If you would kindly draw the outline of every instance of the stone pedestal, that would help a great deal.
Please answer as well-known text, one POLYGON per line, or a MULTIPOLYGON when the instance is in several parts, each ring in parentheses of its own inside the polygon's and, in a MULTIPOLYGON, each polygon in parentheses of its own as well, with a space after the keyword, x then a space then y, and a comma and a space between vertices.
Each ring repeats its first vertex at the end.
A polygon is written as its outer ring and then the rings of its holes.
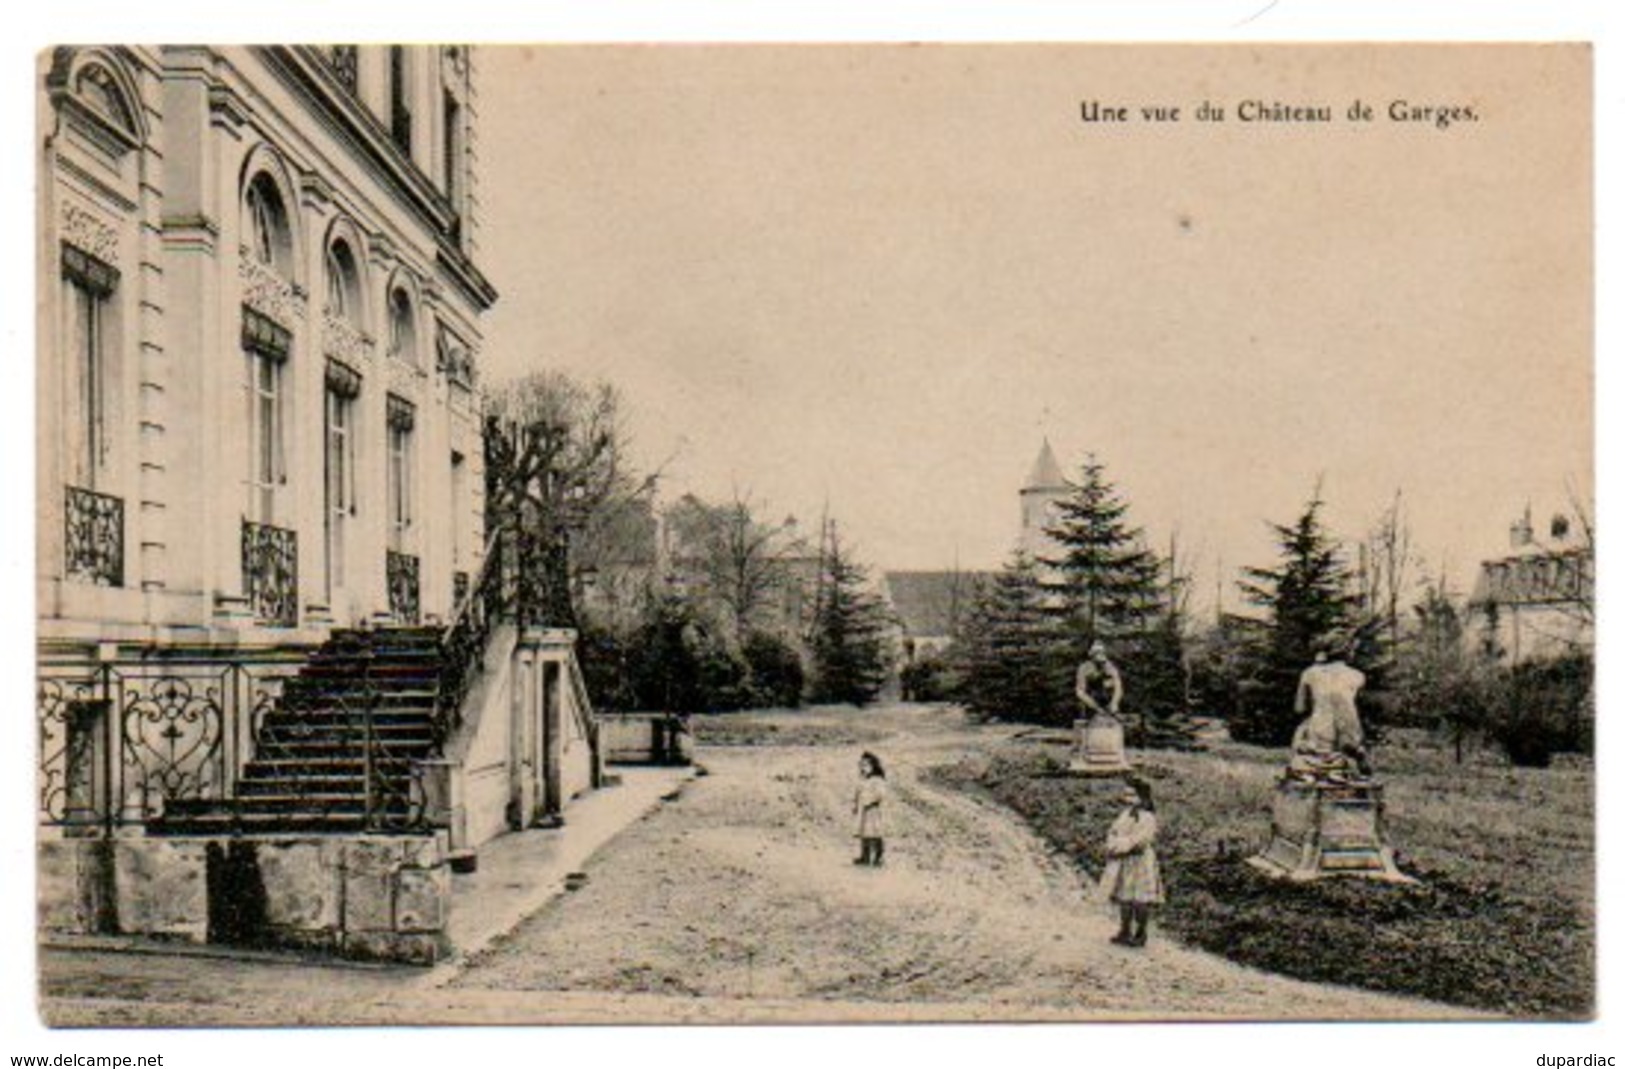
POLYGON ((1382 785, 1376 782, 1332 783, 1282 779, 1277 785, 1273 807, 1271 839, 1262 853, 1248 862, 1269 876, 1297 881, 1308 881, 1334 876, 1351 876, 1399 882, 1414 882, 1397 869, 1385 827, 1382 785))
POLYGON ((1123 724, 1119 720, 1107 713, 1092 718, 1075 720, 1074 727, 1076 739, 1072 758, 1069 764, 1069 771, 1083 775, 1118 776, 1132 771, 1126 759, 1123 724))

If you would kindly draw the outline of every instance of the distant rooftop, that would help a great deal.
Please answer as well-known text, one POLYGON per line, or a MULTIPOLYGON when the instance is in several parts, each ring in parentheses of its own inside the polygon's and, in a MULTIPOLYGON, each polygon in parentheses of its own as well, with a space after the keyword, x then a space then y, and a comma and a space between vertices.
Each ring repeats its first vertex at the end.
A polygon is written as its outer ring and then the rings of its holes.
POLYGON ((990 577, 990 573, 955 571, 892 571, 884 573, 886 593, 907 635, 911 637, 946 636, 953 634, 956 616, 967 611, 979 583, 990 577))

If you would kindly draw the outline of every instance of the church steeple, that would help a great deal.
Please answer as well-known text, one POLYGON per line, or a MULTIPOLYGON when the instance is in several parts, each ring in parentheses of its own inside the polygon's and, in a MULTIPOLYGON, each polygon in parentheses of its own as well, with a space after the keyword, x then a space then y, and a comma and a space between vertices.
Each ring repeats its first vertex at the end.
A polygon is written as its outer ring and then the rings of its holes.
POLYGON ((1023 492, 1034 490, 1059 490, 1065 488, 1065 481, 1047 436, 1043 440, 1042 446, 1023 488, 1023 492))
POLYGON ((1020 548, 1037 560, 1056 557, 1060 550, 1047 530, 1059 517, 1055 505, 1067 495, 1068 487, 1047 435, 1024 485, 1020 490, 1021 518, 1020 548))

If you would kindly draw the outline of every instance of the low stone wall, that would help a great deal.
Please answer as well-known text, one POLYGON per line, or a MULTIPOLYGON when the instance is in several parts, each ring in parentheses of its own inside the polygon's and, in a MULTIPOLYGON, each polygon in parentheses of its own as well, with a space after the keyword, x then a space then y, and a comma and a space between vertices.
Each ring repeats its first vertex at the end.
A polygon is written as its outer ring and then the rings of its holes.
POLYGON ((446 934, 451 884, 445 849, 437 836, 336 836, 299 838, 233 838, 191 837, 45 841, 39 845, 40 926, 43 931, 102 932, 259 946, 317 949, 353 958, 425 964, 446 958, 451 948, 446 934))
POLYGON ((679 731, 674 741, 666 714, 648 713, 602 714, 599 719, 599 738, 606 764, 688 764, 693 760, 693 736, 687 730, 679 731))

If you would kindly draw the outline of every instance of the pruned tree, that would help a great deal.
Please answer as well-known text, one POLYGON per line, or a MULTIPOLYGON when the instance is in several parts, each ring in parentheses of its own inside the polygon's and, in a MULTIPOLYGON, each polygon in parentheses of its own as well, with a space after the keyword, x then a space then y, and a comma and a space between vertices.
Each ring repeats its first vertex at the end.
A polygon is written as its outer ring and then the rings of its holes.
POLYGON ((533 373, 498 387, 488 398, 485 430, 488 527, 513 534, 513 559, 508 565, 516 573, 520 616, 556 626, 576 626, 577 615, 573 599, 571 540, 611 503, 629 496, 638 489, 627 467, 620 395, 609 383, 583 384, 558 371, 533 373))

